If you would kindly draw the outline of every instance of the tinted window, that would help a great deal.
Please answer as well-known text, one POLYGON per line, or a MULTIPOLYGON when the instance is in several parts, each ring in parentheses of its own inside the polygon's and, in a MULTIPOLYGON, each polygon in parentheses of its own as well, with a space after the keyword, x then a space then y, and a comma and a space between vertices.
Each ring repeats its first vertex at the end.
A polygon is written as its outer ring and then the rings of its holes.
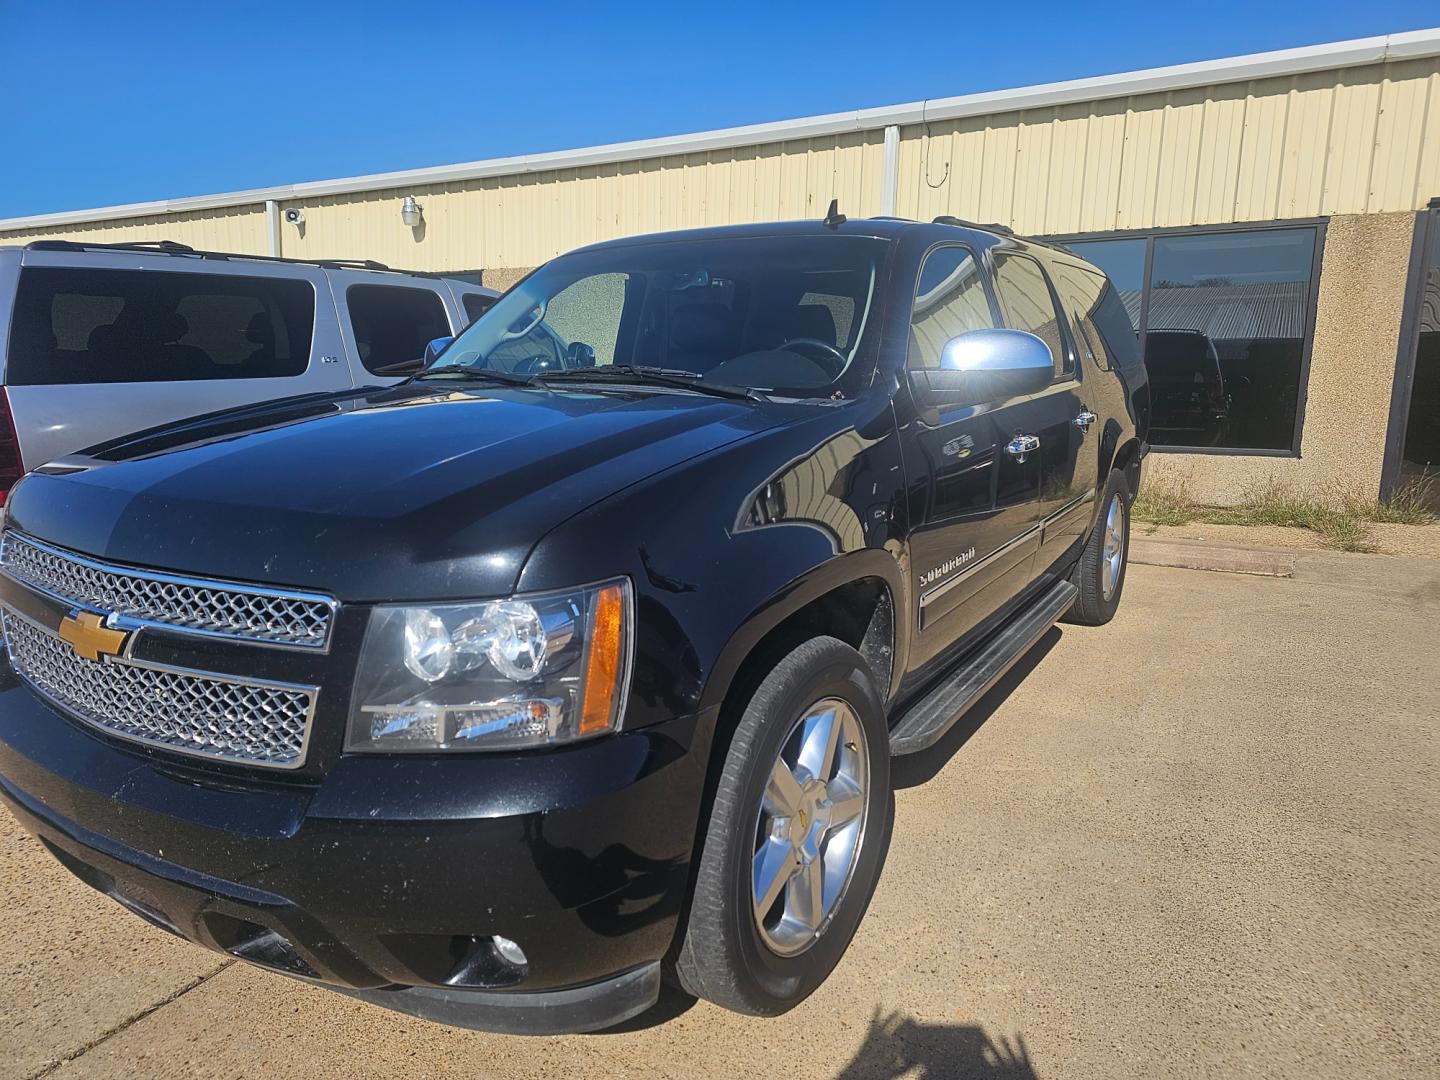
POLYGON ((1071 250, 1106 270, 1119 293, 1130 323, 1139 331, 1150 380, 1153 414, 1150 442, 1158 446, 1288 450, 1297 442, 1304 356, 1313 316, 1312 277, 1319 231, 1312 226, 1227 231, 1208 230, 1091 241, 1066 241, 1071 250))
POLYGON ((467 293, 462 295, 462 304, 467 316, 467 324, 478 318, 493 306, 497 298, 483 294, 475 293, 467 293))
POLYGON ((912 369, 939 368, 944 345, 952 338, 971 330, 993 328, 995 324, 978 262, 967 248, 950 246, 937 249, 928 255, 920 273, 912 309, 908 365, 912 369))
POLYGON ((1100 369, 1109 369, 1114 366, 1101 336, 1094 325, 1094 316, 1107 281, 1098 273, 1070 263, 1053 262, 1051 266, 1053 283, 1068 317, 1079 349, 1100 369))
POLYGON ((1290 449, 1297 417, 1315 235, 1313 228, 1163 236, 1155 238, 1146 314, 1145 357, 1152 385, 1152 444, 1181 446, 1290 449))
POLYGON ((997 292, 1009 326, 1035 335, 1047 344, 1056 363, 1057 374, 1073 371, 1073 363, 1060 330, 1060 319, 1045 276, 1038 263, 1028 257, 1009 255, 996 259, 996 284, 997 292))
POLYGON ((33 267, 21 271, 12 325, 6 378, 13 385, 135 382, 289 377, 303 373, 308 367, 314 318, 314 289, 308 282, 290 279, 150 271, 33 267))
POLYGON ((1139 330, 1145 275, 1145 264, 1148 240, 1142 237, 1066 243, 1066 248, 1103 270, 1118 292, 1134 330, 1139 330))
POLYGON ((1137 336, 1117 290, 1110 283, 1102 292, 1099 303, 1093 314, 1093 323, 1100 339, 1097 345, 1102 343, 1112 367, 1121 369, 1133 367, 1141 363, 1141 356, 1137 336))
POLYGON ((443 303, 437 294, 427 289, 384 285, 351 285, 346 292, 346 300, 359 356, 366 369, 375 374, 403 374, 405 366, 422 364, 426 344, 433 339, 451 334, 443 303))

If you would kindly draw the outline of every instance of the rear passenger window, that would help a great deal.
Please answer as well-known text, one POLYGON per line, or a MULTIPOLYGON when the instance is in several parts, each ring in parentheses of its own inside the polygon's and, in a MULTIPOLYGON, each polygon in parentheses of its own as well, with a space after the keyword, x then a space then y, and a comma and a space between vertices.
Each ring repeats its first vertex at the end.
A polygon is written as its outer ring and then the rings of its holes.
POLYGON ((15 386, 293 377, 304 373, 308 366, 314 320, 315 291, 307 280, 208 274, 79 268, 26 267, 21 272, 12 322, 6 379, 15 386))
POLYGON ((972 330, 993 328, 995 323, 977 260, 968 248, 949 246, 937 249, 929 254, 921 270, 912 309, 907 366, 912 369, 935 369, 939 367, 944 346, 952 338, 972 330))
POLYGON ((436 292, 425 289, 385 285, 351 285, 346 292, 346 302, 360 359, 366 369, 375 374, 402 374, 408 367, 422 364, 426 344, 433 339, 452 335, 443 304, 436 292))
POLYGON ((996 289, 1009 327, 1031 333, 1049 345, 1058 375, 1074 374, 1074 359, 1067 348, 1061 328, 1061 320, 1045 275, 1038 263, 1026 256, 1006 255, 996 258, 996 289))
POLYGON ((1069 316, 1072 329, 1077 339, 1076 345, 1099 369, 1108 370, 1113 366, 1106 351, 1103 341, 1094 324, 1094 315, 1107 280, 1099 273, 1066 263, 1052 263, 1055 287, 1069 316))
POLYGON ((498 298, 476 293, 467 293, 462 295, 462 304, 467 316, 467 322, 473 322, 491 308, 498 298))

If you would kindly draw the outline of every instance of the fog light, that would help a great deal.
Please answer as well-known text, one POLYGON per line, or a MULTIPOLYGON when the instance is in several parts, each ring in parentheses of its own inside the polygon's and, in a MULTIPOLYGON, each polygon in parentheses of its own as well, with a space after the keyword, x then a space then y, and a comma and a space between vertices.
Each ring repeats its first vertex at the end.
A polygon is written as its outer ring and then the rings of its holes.
POLYGON ((521 947, 514 941, 505 937, 496 935, 492 939, 496 952, 508 962, 517 967, 524 967, 527 963, 527 959, 521 947))

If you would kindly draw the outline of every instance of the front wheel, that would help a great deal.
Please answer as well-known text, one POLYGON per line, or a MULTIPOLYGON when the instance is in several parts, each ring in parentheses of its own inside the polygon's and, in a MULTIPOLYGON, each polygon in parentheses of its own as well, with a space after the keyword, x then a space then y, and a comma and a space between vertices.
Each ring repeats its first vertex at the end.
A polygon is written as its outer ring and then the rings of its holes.
POLYGON ((751 697, 728 750, 707 829, 689 916, 676 965, 676 975, 686 991, 735 1011, 755 1015, 777 1015, 799 1003, 819 986, 847 949, 877 883, 888 846, 892 814, 888 736, 882 701, 867 667, 857 652, 837 639, 821 637, 802 644, 776 665, 751 697))
POLYGON ((1111 473, 1102 495, 1100 509, 1072 578, 1080 592, 1065 621, 1082 625, 1101 625, 1109 622, 1117 611, 1124 585, 1129 550, 1131 493, 1123 472, 1117 471, 1111 473))

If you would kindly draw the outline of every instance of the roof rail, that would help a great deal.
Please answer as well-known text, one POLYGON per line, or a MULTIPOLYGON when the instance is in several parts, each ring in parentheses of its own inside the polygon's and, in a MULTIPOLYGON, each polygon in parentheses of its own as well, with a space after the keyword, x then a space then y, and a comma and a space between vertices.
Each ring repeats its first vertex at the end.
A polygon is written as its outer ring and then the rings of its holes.
POLYGON ((1003 235, 1012 236, 1017 235, 1012 228, 998 223, 979 223, 960 218, 952 215, 941 215, 932 219, 932 223, 977 229, 992 232, 1003 235))
POLYGON ((175 255, 222 261, 239 260, 311 265, 329 269, 357 269, 394 272, 427 277, 443 277, 440 273, 429 271, 398 270, 378 261, 366 259, 310 259, 200 250, 171 240, 137 241, 105 243, 63 240, 37 240, 25 245, 25 250, 48 251, 70 251, 93 250, 175 255))

